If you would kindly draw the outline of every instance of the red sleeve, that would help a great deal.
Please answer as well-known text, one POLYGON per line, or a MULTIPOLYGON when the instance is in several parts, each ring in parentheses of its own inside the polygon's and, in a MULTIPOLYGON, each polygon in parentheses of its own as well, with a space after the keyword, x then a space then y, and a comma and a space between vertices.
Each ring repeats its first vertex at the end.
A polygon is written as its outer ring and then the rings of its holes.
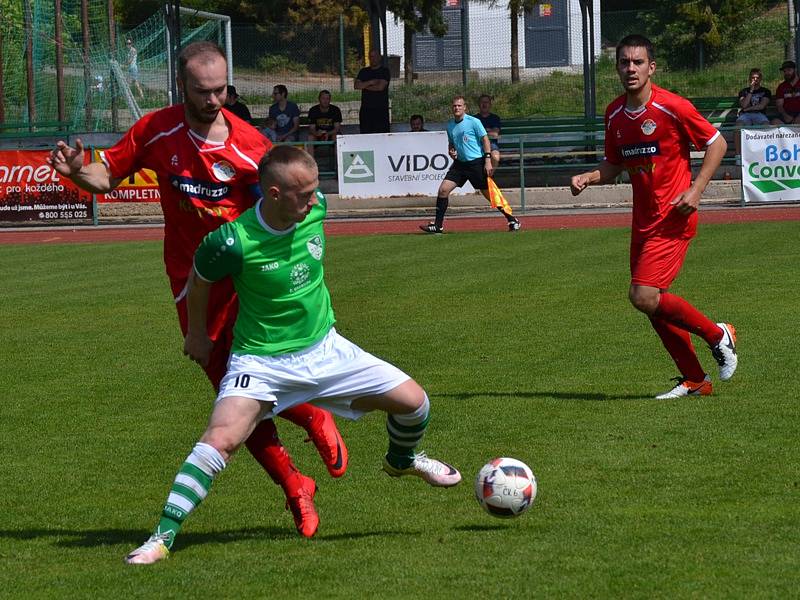
POLYGON ((103 160, 107 166, 112 177, 117 178, 123 178, 147 166, 141 162, 141 155, 144 151, 144 145, 147 139, 146 135, 147 127, 151 120, 151 116, 154 112, 144 116, 131 127, 115 145, 103 152, 103 160))
POLYGON ((775 99, 783 99, 785 94, 786 86, 784 86, 783 83, 779 84, 776 90, 775 99))
MULTIPOLYGON (((257 166, 260 162, 261 158, 273 148, 272 143, 261 133, 247 124, 243 124, 246 125, 245 132, 247 143, 245 147, 240 148, 257 166)), ((250 185, 259 183, 258 169, 247 172, 245 183, 250 185)))
POLYGON ((686 135, 691 142, 698 150, 702 150, 709 142, 719 134, 718 130, 699 113, 692 103, 681 97, 675 106, 678 120, 686 135))
POLYGON ((612 107, 610 105, 604 118, 605 125, 604 148, 605 157, 606 162, 614 165, 618 165, 622 164, 617 148, 615 136, 611 135, 609 130, 610 122, 609 116, 612 107))

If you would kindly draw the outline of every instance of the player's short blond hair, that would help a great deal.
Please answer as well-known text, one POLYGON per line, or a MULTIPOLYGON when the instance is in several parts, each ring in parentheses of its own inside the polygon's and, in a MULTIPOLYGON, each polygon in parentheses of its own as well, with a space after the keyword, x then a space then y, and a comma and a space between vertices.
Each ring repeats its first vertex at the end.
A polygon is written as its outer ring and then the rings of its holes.
POLYGON ((295 146, 287 145, 282 145, 273 148, 261 158, 258 167, 259 181, 263 187, 276 184, 281 185, 285 183, 283 176, 285 169, 290 165, 298 164, 307 170, 317 169, 317 165, 314 159, 303 149, 295 146))

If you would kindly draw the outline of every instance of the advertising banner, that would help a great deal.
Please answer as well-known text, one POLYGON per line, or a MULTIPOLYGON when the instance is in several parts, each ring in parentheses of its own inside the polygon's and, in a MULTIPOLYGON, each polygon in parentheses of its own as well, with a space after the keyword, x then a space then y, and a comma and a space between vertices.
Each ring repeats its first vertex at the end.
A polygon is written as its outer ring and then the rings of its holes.
POLYGON ((745 202, 800 201, 800 127, 781 127, 770 129, 741 129, 742 183, 745 202))
POLYGON ((48 222, 93 220, 93 206, 91 194, 80 189, 69 180, 62 177, 45 162, 50 151, 42 150, 36 151, 14 150, 0 152, 0 221, 44 221, 48 222))
MULTIPOLYGON (((107 194, 97 194, 97 203, 103 203, 126 202, 160 202, 160 193, 156 173, 147 169, 142 169, 131 176, 125 179, 113 190, 107 194)), ((101 148, 94 151, 94 161, 100 161, 100 156, 101 148)))
MULTIPOLYGON (((443 131, 354 135, 337 136, 337 143, 339 196, 357 198, 400 196, 435 196, 439 186, 452 162, 448 154, 447 134, 443 131)), ((460 194, 475 192, 468 182, 464 187, 456 189, 453 193, 460 194)))

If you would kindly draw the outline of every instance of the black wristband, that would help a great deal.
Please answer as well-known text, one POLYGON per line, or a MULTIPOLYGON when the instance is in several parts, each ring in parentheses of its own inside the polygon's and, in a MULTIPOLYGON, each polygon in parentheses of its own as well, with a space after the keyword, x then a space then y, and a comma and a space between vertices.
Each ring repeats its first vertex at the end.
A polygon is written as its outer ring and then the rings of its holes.
POLYGON ((487 152, 483 154, 484 159, 491 158, 491 152, 487 152))

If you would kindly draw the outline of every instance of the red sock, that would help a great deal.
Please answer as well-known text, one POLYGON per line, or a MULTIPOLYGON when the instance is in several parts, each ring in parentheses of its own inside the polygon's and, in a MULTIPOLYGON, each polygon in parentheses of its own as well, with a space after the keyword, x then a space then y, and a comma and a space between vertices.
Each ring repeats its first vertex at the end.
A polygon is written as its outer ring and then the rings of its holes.
POLYGON ((681 297, 668 293, 661 293, 658 306, 654 314, 655 318, 665 321, 673 325, 703 338, 709 346, 715 346, 721 341, 723 334, 719 326, 681 297))
POLYGON ((245 443, 248 449, 257 461, 265 470, 276 484, 280 485, 288 495, 291 490, 291 482, 300 478, 291 476, 299 473, 278 436, 276 427, 271 419, 267 419, 260 422, 245 443))
POLYGON ((279 413, 280 416, 301 427, 310 433, 311 423, 324 412, 322 409, 309 403, 304 403, 285 410, 279 413))
POLYGON ((687 331, 658 318, 650 318, 651 324, 660 338, 665 348, 672 358, 683 377, 693 382, 702 382, 706 374, 697 358, 696 353, 691 341, 691 336, 687 331))

